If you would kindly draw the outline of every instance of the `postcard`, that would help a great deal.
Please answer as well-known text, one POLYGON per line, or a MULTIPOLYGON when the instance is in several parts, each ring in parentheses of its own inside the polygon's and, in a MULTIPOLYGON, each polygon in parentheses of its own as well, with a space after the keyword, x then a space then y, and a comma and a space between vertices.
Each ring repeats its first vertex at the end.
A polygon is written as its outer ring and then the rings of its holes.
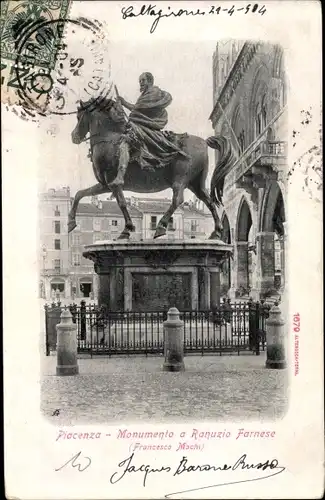
POLYGON ((5 483, 7 498, 59 500, 193 498, 321 498, 324 491, 322 273, 322 190, 321 11, 319 2, 174 1, 138 2, 55 0, 1 2, 1 81, 3 182, 5 483))

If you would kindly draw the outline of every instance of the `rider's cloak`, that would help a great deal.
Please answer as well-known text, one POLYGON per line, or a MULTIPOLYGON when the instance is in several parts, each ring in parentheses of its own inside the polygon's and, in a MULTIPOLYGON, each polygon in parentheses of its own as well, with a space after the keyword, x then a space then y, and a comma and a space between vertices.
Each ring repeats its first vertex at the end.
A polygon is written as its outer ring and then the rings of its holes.
POLYGON ((157 168, 166 166, 176 159, 180 155, 187 156, 181 149, 177 143, 177 138, 176 134, 168 133, 161 130, 168 124, 168 114, 166 108, 172 101, 172 97, 168 92, 161 90, 158 86, 153 86, 140 95, 129 116, 129 120, 123 137, 130 145, 133 159, 137 161, 142 168, 157 168))

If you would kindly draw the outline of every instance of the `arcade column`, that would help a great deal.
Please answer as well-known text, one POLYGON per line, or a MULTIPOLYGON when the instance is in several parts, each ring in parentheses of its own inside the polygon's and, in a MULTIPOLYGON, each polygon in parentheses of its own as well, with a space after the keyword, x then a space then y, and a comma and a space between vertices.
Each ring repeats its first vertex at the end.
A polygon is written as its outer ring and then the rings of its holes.
POLYGON ((241 287, 247 288, 248 284, 248 241, 237 241, 236 244, 236 253, 237 275, 237 281, 236 286, 238 290, 241 287))
POLYGON ((274 276, 275 272, 274 261, 274 232, 261 232, 257 234, 257 255, 260 268, 259 278, 260 280, 259 287, 261 292, 265 292, 266 290, 274 288, 274 276))
POLYGON ((282 269, 283 275, 283 282, 281 287, 282 293, 282 298, 280 306, 282 309, 282 313, 285 314, 288 309, 288 283, 289 279, 288 266, 289 261, 288 258, 288 223, 284 221, 283 226, 284 232, 282 240, 283 247, 282 250, 283 265, 282 269))
POLYGON ((287 222, 283 222, 283 226, 284 232, 281 242, 282 247, 281 248, 282 251, 281 254, 282 263, 281 261, 283 277, 282 287, 285 287, 286 283, 287 271, 287 264, 288 262, 287 257, 288 251, 287 253, 288 245, 288 226, 287 222))

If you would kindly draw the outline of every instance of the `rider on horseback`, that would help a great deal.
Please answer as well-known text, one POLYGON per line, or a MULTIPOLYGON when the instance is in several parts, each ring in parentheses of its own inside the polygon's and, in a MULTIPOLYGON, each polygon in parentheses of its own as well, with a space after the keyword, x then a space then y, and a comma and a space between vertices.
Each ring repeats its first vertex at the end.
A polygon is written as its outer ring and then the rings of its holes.
POLYGON ((154 85, 154 78, 151 73, 146 72, 140 75, 139 81, 141 94, 134 106, 118 95, 117 102, 131 111, 128 120, 124 134, 122 135, 119 150, 119 159, 118 172, 116 178, 108 185, 111 187, 123 186, 124 182, 124 178, 130 159, 130 154, 135 156, 136 160, 143 169, 151 169, 162 167, 170 163, 179 154, 188 157, 179 147, 168 139, 161 131, 166 125, 168 121, 168 115, 165 108, 173 101, 171 95, 154 85))

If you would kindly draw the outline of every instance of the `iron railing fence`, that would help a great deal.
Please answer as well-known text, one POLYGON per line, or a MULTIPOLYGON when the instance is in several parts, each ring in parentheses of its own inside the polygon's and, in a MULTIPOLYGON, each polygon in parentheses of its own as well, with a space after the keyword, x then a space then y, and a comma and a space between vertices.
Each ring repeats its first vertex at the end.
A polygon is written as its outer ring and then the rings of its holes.
MULTIPOLYGON (((164 322, 167 318, 167 311, 142 312, 130 311, 111 312, 104 308, 93 304, 87 305, 83 301, 80 306, 75 304, 68 306, 72 314, 73 320, 77 325, 77 333, 78 353, 84 353, 90 356, 104 354, 109 356, 121 354, 130 355, 134 354, 155 355, 161 355, 164 351, 164 322)), ((261 350, 265 350, 266 340, 265 321, 269 313, 269 307, 264 303, 250 301, 245 303, 224 303, 218 309, 211 311, 180 311, 180 318, 184 321, 183 332, 184 354, 223 354, 232 352, 240 354, 245 352, 259 354, 261 350)), ((62 309, 61 304, 52 304, 45 307, 46 335, 46 355, 56 349, 56 326, 59 322, 62 309)))

